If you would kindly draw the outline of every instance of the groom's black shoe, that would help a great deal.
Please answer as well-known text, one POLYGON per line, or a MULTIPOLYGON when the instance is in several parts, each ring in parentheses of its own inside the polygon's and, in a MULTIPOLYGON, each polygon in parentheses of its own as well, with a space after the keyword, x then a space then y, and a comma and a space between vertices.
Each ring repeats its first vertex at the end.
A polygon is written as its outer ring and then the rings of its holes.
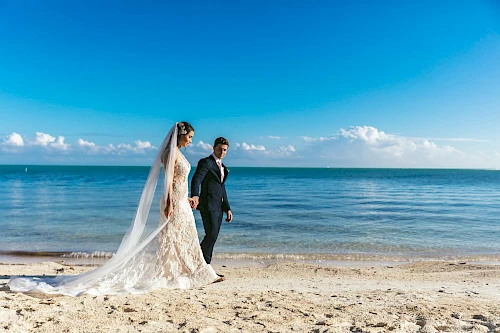
POLYGON ((219 277, 224 278, 224 275, 222 274, 216 273, 219 277))

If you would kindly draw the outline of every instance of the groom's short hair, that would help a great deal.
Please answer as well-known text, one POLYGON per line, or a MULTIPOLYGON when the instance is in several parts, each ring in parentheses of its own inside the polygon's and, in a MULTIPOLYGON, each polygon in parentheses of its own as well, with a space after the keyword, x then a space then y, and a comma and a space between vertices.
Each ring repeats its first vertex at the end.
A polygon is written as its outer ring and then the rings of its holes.
POLYGON ((228 145, 229 147, 229 141, 223 137, 217 137, 219 138, 215 139, 214 143, 214 147, 215 147, 220 144, 224 145, 228 145))

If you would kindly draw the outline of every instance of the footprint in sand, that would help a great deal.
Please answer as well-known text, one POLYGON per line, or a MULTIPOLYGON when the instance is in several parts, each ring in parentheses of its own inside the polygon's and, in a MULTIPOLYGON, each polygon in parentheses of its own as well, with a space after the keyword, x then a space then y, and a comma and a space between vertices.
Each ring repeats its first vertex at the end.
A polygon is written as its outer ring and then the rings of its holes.
POLYGON ((128 307, 126 308, 125 309, 124 307, 123 312, 129 313, 133 312, 137 312, 138 311, 132 308, 128 307))

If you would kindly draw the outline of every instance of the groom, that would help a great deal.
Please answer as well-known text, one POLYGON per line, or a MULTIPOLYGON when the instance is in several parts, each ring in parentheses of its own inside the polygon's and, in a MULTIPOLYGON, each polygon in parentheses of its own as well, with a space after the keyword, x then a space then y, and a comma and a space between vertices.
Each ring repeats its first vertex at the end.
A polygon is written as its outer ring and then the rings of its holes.
POLYGON ((225 157, 230 143, 224 137, 220 137, 215 140, 213 147, 213 153, 209 156, 200 160, 192 179, 191 184, 191 195, 193 199, 193 208, 199 209, 201 214, 205 231, 205 236, 201 243, 201 246, 204 258, 207 264, 211 264, 212 255, 214 246, 217 239, 222 222, 223 212, 227 214, 226 221, 231 222, 233 217, 227 197, 225 186, 225 182, 228 175, 228 170, 221 161, 225 157), (201 194, 199 191, 201 184, 201 194))

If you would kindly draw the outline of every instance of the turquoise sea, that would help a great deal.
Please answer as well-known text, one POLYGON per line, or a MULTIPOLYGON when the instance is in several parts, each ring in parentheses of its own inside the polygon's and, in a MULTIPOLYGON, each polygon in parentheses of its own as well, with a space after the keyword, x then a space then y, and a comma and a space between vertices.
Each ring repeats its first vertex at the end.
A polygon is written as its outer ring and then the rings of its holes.
MULTIPOLYGON (((490 170, 362 169, 254 168, 240 168, 232 167, 226 185, 235 221, 223 225, 215 248, 216 258, 247 258, 251 259, 280 258, 319 260, 365 260, 369 259, 408 260, 466 258, 498 261, 500 257, 500 171, 490 170)), ((25 260, 30 257, 45 256, 67 257, 88 256, 109 257, 117 248, 134 215, 150 167, 52 166, 4 166, 0 167, 0 260, 25 260)), ((158 188, 150 219, 158 219, 158 202, 162 189, 158 188)), ((199 235, 203 237, 203 228, 199 213, 195 212, 199 235)))

